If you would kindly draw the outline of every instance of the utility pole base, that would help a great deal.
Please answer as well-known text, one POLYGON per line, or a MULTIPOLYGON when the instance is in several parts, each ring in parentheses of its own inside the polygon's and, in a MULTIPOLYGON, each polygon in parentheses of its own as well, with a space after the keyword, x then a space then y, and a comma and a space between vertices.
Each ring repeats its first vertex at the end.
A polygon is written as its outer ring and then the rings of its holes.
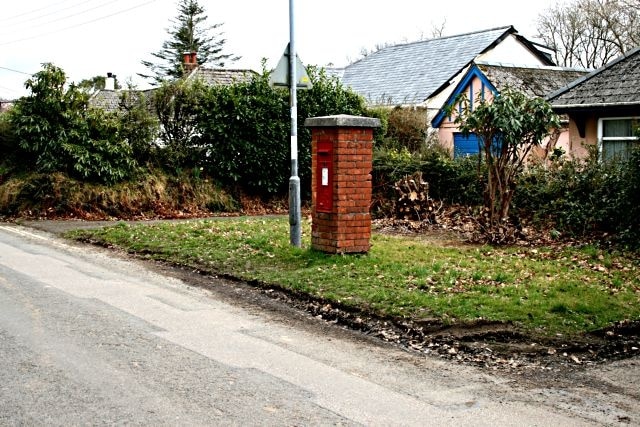
POLYGON ((300 192, 300 180, 298 176, 291 176, 289 182, 289 213, 290 235, 290 243, 292 246, 301 247, 301 212, 300 207, 301 203, 300 192))

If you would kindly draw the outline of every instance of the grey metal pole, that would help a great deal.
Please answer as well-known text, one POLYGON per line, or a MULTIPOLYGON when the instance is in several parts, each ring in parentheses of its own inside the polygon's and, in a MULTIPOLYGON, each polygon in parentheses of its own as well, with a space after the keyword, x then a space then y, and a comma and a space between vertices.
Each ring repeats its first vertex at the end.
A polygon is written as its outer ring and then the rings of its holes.
POLYGON ((292 246, 301 247, 301 215, 300 180, 298 176, 298 154, 297 131, 297 92, 296 60, 295 37, 294 12, 294 0, 289 0, 289 12, 290 34, 289 52, 290 96, 291 122, 291 176, 289 182, 289 212, 290 234, 290 243, 292 246))

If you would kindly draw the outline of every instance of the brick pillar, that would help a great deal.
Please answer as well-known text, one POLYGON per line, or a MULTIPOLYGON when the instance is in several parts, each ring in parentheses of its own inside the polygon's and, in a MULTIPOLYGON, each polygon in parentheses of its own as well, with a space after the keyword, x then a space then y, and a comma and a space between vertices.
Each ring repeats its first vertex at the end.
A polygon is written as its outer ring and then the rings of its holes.
POLYGON ((365 253, 370 249, 371 226, 370 208, 372 193, 371 178, 373 150, 373 128, 380 126, 379 119, 346 115, 306 118, 305 126, 311 128, 312 136, 312 248, 329 253, 365 253))

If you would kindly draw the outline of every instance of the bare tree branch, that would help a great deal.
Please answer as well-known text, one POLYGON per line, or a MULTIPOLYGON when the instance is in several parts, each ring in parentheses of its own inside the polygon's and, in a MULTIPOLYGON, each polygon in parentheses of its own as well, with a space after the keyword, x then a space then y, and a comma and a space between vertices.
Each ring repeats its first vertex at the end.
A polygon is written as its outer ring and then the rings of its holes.
POLYGON ((640 0, 574 0, 568 3, 554 5, 539 15, 537 28, 540 37, 547 45, 555 50, 554 58, 556 63, 563 66, 580 66, 588 68, 597 68, 607 63, 616 57, 640 44, 640 0))

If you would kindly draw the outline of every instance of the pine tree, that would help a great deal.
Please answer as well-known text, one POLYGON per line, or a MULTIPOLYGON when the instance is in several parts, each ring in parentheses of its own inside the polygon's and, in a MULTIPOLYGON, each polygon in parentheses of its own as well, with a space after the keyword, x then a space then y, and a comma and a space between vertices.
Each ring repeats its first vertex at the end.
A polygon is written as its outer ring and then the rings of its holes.
POLYGON ((226 61, 234 61, 239 58, 229 54, 223 53, 223 48, 226 41, 219 30, 222 25, 221 23, 208 25, 205 10, 196 0, 180 0, 178 4, 178 16, 170 21, 173 26, 166 30, 171 37, 163 43, 161 51, 150 54, 158 61, 140 61, 152 72, 148 74, 138 74, 142 77, 152 79, 158 82, 168 79, 183 77, 185 73, 184 58, 184 53, 196 52, 199 65, 207 64, 219 67, 224 67, 226 61))

